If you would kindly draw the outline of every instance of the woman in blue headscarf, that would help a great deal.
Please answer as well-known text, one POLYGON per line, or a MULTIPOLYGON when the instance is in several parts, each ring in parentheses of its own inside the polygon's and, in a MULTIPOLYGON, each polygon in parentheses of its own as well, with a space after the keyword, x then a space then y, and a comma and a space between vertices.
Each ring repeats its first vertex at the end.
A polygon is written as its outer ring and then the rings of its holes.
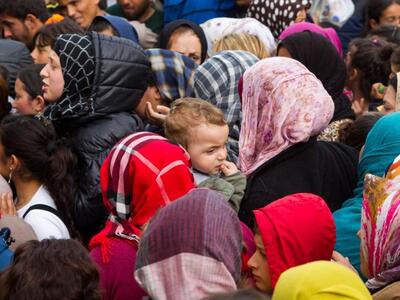
POLYGON ((360 159, 358 171, 358 182, 354 192, 354 197, 344 202, 341 208, 334 213, 334 217, 336 225, 337 239, 335 250, 342 254, 343 256, 348 257, 352 265, 360 272, 360 242, 356 234, 360 228, 363 193, 364 177, 368 173, 378 176, 383 176, 388 168, 396 157, 400 154, 400 113, 394 113, 381 118, 374 126, 369 133, 360 159))

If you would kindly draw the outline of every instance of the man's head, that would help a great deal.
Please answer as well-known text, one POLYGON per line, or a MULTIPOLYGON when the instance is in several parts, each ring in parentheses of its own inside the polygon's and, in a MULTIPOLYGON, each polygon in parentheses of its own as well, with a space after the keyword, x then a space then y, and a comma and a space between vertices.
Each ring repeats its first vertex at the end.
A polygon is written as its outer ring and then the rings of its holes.
POLYGON ((118 3, 121 7, 123 11, 125 17, 129 20, 135 20, 144 21, 140 19, 143 16, 147 13, 150 8, 151 10, 151 5, 150 0, 117 0, 118 3))
POLYGON ((0 0, 0 18, 3 28, 4 37, 20 41, 26 44, 29 49, 32 49, 34 36, 47 20, 49 16, 49 14, 46 8, 44 0, 0 0))
POLYGON ((101 0, 68 0, 67 9, 68 7, 68 16, 75 20, 82 28, 88 28, 92 22, 95 17, 102 14, 102 9, 100 8, 101 0))

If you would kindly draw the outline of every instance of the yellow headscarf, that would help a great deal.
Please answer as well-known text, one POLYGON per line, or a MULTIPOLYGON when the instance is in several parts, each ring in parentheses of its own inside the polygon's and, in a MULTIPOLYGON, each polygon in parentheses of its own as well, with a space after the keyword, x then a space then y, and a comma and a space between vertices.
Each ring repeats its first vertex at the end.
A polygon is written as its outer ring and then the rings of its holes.
POLYGON ((362 281, 354 272, 347 268, 334 262, 324 261, 317 261, 286 270, 280 277, 275 288, 272 300, 372 300, 372 297, 362 281))

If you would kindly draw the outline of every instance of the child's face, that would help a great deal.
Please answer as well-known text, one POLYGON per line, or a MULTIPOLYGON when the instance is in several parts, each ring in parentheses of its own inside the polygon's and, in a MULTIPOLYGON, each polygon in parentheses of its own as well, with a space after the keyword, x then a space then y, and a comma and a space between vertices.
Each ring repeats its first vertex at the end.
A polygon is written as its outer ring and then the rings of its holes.
POLYGON ((21 80, 17 79, 15 83, 15 89, 16 97, 12 104, 12 106, 19 114, 28 115, 33 115, 37 113, 34 108, 33 105, 33 100, 32 98, 25 89, 24 85, 21 80))
POLYGON ((191 135, 188 145, 187 150, 190 156, 193 167, 197 170, 206 174, 212 175, 219 174, 222 163, 226 160, 227 154, 226 144, 228 137, 229 130, 227 125, 222 126, 204 123, 198 126, 197 126, 190 131, 191 135))

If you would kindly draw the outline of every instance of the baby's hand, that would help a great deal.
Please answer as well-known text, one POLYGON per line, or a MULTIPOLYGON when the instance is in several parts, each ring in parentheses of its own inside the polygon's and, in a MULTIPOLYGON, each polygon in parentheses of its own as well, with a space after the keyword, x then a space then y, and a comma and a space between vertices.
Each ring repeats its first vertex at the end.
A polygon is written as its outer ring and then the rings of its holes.
POLYGON ((221 170, 225 176, 229 176, 234 174, 238 172, 239 171, 235 164, 231 162, 225 160, 222 164, 220 170, 221 168, 221 170))

